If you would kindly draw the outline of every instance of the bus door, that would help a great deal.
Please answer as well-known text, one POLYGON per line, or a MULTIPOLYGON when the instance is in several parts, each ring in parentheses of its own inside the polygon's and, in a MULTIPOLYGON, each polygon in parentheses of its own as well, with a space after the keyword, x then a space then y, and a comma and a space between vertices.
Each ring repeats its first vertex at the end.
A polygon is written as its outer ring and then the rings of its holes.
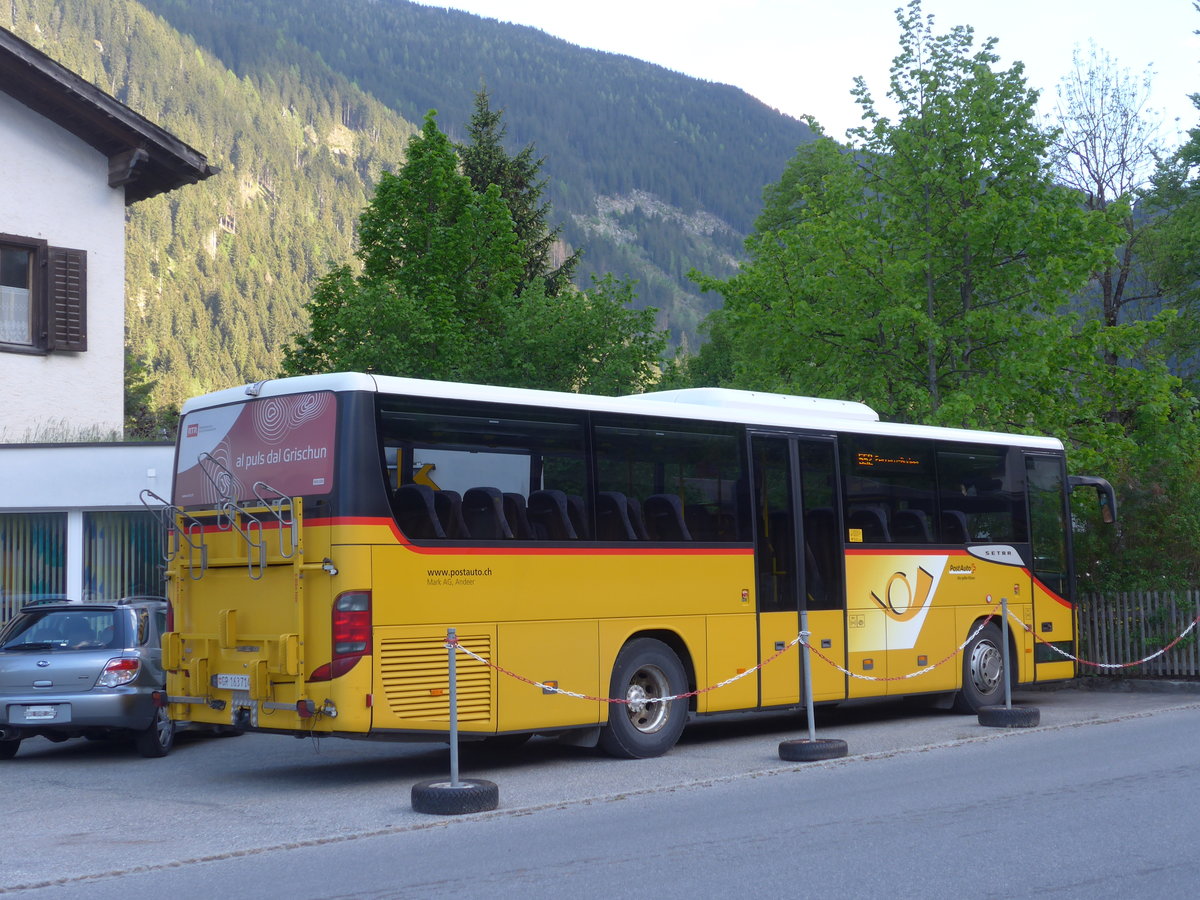
POLYGON ((1040 640, 1035 641, 1032 648, 1035 666, 1033 677, 1038 681, 1074 678, 1074 664, 1066 657, 1045 644, 1050 642, 1065 653, 1074 654, 1074 586, 1071 579, 1070 522, 1064 461, 1060 456, 1026 454, 1026 460, 1033 583, 1031 619, 1026 621, 1040 640))
MULTIPOLYGON (((759 662, 764 662, 784 650, 800 631, 800 610, 807 610, 811 645, 830 662, 814 656, 812 669, 814 700, 844 699, 846 677, 828 663, 845 666, 844 582, 838 513, 835 442, 831 439, 764 435, 752 436, 754 483, 755 547, 759 662)), ((797 645, 760 669, 760 706, 793 705, 801 701, 802 648, 797 645)))

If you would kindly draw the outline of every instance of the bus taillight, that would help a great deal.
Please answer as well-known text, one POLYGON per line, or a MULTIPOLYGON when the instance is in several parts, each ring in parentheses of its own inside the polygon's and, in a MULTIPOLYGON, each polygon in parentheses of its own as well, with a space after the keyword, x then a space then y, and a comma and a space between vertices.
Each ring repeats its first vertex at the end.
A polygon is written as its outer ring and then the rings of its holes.
POLYGON ((331 662, 316 669, 310 677, 309 681, 324 681, 341 676, 350 670, 360 658, 370 653, 371 637, 371 591, 352 591, 340 594, 335 600, 332 611, 331 662))

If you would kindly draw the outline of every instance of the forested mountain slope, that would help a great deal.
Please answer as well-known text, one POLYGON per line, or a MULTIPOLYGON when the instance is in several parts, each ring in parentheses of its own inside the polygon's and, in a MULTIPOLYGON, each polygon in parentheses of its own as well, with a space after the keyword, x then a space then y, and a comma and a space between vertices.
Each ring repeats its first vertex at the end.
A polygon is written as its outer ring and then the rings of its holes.
POLYGON ((30 0, 12 0, 0 23, 201 150, 223 171, 208 181, 132 207, 128 237, 128 337, 132 353, 148 362, 159 383, 155 398, 171 403, 197 391, 277 373, 282 346, 302 323, 302 309, 317 276, 350 257, 354 226, 382 168, 400 165, 406 140, 429 107, 452 138, 462 138, 475 92, 486 83, 494 108, 503 108, 513 150, 531 141, 546 159, 547 193, 570 244, 586 248, 581 274, 612 271, 639 279, 640 303, 660 308, 660 323, 689 336, 715 298, 700 298, 683 276, 692 265, 718 275, 730 270, 760 205, 762 186, 776 178, 808 130, 736 89, 699 81, 630 58, 584 50, 532 29, 395 0, 30 0))
POLYGON ((547 193, 570 244, 587 248, 578 274, 613 271, 638 277, 641 303, 657 307, 673 333, 692 332, 714 299, 701 300, 685 275, 690 267, 728 273, 761 206, 763 186, 776 179, 798 144, 812 137, 806 126, 771 109, 736 88, 697 80, 629 57, 586 50, 532 28, 394 0, 142 0, 240 74, 286 67, 297 47, 318 55, 327 65, 415 123, 433 108, 450 137, 461 139, 477 89, 486 83, 495 109, 503 108, 513 149, 531 142, 546 159, 547 193))

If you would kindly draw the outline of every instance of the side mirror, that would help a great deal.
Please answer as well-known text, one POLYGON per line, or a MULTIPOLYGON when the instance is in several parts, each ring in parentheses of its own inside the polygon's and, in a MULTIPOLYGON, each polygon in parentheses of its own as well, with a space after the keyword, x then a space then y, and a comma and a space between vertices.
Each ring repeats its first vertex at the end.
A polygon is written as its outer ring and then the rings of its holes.
POLYGON ((1096 489, 1102 521, 1106 524, 1114 524, 1117 519, 1117 504, 1114 490, 1111 485, 1106 479, 1094 476, 1079 476, 1071 475, 1067 480, 1072 491, 1078 487, 1090 487, 1096 489))

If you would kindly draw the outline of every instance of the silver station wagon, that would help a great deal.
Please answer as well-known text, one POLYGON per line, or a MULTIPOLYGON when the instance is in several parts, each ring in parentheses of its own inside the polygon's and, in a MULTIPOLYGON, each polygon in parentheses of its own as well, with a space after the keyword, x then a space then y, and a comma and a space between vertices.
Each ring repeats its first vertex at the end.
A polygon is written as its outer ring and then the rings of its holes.
POLYGON ((161 663, 161 638, 166 626, 166 602, 160 598, 138 597, 107 603, 42 602, 28 605, 0 631, 0 759, 13 759, 23 740, 39 736, 57 742, 72 738, 132 738, 140 755, 147 757, 164 757, 174 744, 175 724, 167 716, 164 674, 161 663))

